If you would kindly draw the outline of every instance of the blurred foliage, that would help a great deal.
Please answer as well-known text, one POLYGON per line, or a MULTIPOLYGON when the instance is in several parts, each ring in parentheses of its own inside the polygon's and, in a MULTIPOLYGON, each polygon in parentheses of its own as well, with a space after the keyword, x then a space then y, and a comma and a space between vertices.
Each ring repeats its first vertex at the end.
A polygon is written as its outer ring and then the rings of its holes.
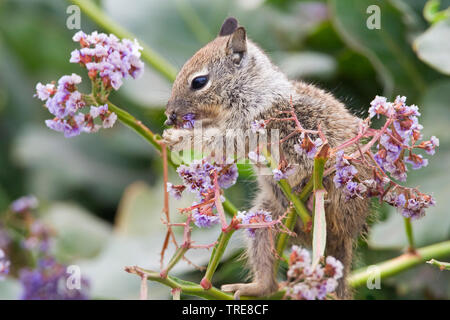
MULTIPOLYGON (((162 204, 161 162, 154 150, 122 124, 94 135, 85 134, 69 140, 46 129, 43 122, 49 115, 33 97, 36 82, 48 82, 68 73, 82 72, 79 66, 68 63, 70 52, 77 46, 70 40, 75 31, 66 29, 66 2, 50 0, 2 0, 0 4, 0 212, 4 211, 12 200, 24 194, 35 194, 41 201, 40 214, 58 232, 53 251, 62 262, 79 264, 84 275, 91 279, 95 298, 137 298, 139 280, 123 271, 124 265, 138 265, 158 270, 164 228, 160 221, 162 204)), ((216 35, 224 18, 232 14, 246 27, 249 34, 291 78, 304 79, 332 92, 356 114, 365 118, 369 103, 375 95, 407 95, 409 103, 419 104, 425 136, 437 135, 442 143, 440 149, 427 168, 410 174, 409 185, 420 185, 423 190, 434 194, 439 205, 429 210, 425 218, 413 224, 418 246, 448 239, 450 234, 449 202, 450 140, 447 127, 450 119, 449 38, 450 18, 425 21, 423 14, 425 0, 387 0, 375 2, 381 9, 381 30, 368 30, 366 8, 374 2, 369 0, 298 1, 294 0, 221 0, 209 1, 105 0, 97 1, 112 18, 165 57, 178 68, 197 50, 216 35)), ((111 99, 135 115, 156 132, 163 131, 164 105, 170 94, 170 83, 147 67, 144 78, 128 83, 111 99)), ((364 299, 450 298, 449 275, 425 265, 382 282, 382 290, 359 289, 355 297, 364 299)), ((377 208, 380 221, 374 223, 367 243, 362 240, 355 261, 356 268, 399 255, 406 242, 402 218, 387 207, 377 208)), ((247 273, 237 258, 242 251, 243 243, 238 235, 233 238, 215 277, 216 284, 244 281, 247 273)), ((251 174, 241 174, 238 184, 226 193, 241 208, 249 207, 255 182, 251 174)), ((184 279, 199 281, 201 274, 183 261, 173 271, 184 279)), ((0 298, 16 298, 19 290, 17 281, 0 282, 0 298)), ((213 229, 194 233, 194 239, 201 243, 213 242, 218 232, 213 229)), ((151 284, 149 298, 168 298, 169 290, 157 284, 151 284)), ((196 264, 207 264, 209 251, 199 250, 189 256, 196 264)), ((81 27, 87 33, 98 28, 82 14, 81 27)), ((440 8, 435 3, 428 15, 447 9, 450 1, 440 1, 440 8)), ((181 202, 171 201, 171 209, 184 206, 181 202)), ((177 179, 172 171, 171 181, 177 179)))

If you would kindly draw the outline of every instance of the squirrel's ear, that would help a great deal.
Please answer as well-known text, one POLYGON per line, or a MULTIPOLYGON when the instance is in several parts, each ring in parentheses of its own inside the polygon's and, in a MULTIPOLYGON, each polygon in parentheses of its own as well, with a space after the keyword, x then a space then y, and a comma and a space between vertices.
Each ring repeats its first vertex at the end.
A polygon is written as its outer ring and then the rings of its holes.
POLYGON ((244 27, 238 27, 233 33, 228 41, 227 46, 227 53, 233 55, 233 61, 237 64, 239 64, 243 56, 247 49, 247 43, 246 32, 244 27))
POLYGON ((225 36, 230 35, 237 29, 238 25, 238 20, 233 17, 228 17, 224 22, 220 30, 219 35, 220 36, 225 36))

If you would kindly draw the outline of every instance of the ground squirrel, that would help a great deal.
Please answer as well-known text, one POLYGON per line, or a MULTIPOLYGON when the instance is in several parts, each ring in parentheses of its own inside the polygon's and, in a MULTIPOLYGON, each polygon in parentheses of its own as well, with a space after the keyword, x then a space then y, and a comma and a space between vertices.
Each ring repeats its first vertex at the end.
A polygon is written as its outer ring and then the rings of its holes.
MULTIPOLYGON (((219 34, 215 39, 202 48, 182 67, 173 85, 172 93, 167 105, 166 114, 168 118, 165 124, 175 126, 165 130, 163 136, 167 144, 174 149, 184 148, 182 141, 186 141, 185 137, 192 135, 192 129, 183 128, 179 125, 184 117, 189 114, 194 115, 196 120, 202 120, 203 126, 202 144, 206 149, 211 143, 209 136, 231 129, 247 130, 253 121, 259 119, 267 119, 276 115, 277 110, 284 110, 293 105, 298 118, 305 129, 316 130, 319 124, 331 147, 335 146, 356 135, 360 119, 350 114, 343 104, 328 93, 312 85, 299 81, 290 81, 270 60, 263 50, 247 38, 245 29, 233 18, 227 18, 223 24, 219 34)), ((351 293, 346 284, 345 277, 351 268, 353 244, 364 228, 369 209, 367 200, 357 199, 347 201, 344 195, 336 189, 329 176, 324 182, 328 192, 326 208, 327 228, 327 241, 326 254, 334 256, 344 264, 344 277, 339 284, 337 292, 339 298, 351 298, 351 293)), ((255 239, 249 239, 248 250, 248 260, 253 276, 253 282, 246 284, 233 284, 221 286, 224 291, 233 292, 237 295, 261 296, 274 292, 278 287, 273 271, 274 256, 271 245, 270 234, 266 229, 257 229, 255 239)), ((273 177, 263 175, 258 177, 259 192, 255 200, 253 209, 263 209, 271 212, 274 218, 283 214, 289 204, 273 177)), ((313 160, 294 152, 293 146, 298 140, 294 138, 282 144, 281 151, 288 163, 299 164, 297 172, 288 179, 291 186, 300 186, 312 176, 313 160)), ((294 125, 285 121, 272 121, 266 129, 279 129, 281 138, 294 130, 294 125)), ((307 245, 311 234, 305 235, 301 228, 297 228, 298 241, 307 245)))

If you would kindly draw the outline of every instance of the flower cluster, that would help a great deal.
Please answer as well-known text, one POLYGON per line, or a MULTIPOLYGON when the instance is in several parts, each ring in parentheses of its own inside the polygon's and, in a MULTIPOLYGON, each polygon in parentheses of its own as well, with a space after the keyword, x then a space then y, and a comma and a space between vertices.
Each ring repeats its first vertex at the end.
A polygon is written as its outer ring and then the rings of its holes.
MULTIPOLYGON (((431 196, 421 193, 416 189, 401 186, 388 177, 387 173, 396 180, 405 181, 407 177, 407 163, 411 164, 413 169, 418 169, 427 165, 429 161, 421 155, 413 153, 413 149, 422 149, 428 154, 433 155, 439 145, 439 140, 433 136, 430 140, 417 143, 422 137, 421 133, 422 127, 418 122, 419 113, 416 105, 407 106, 405 97, 398 96, 392 104, 384 97, 377 96, 372 102, 369 111, 370 118, 382 115, 388 119, 381 130, 373 130, 375 138, 373 142, 377 143, 377 152, 373 157, 374 161, 372 165, 365 160, 366 164, 373 170, 373 179, 361 180, 358 176, 358 170, 350 163, 357 159, 350 156, 345 157, 342 150, 336 153, 334 184, 337 188, 341 188, 348 199, 358 197, 377 197, 398 209, 404 217, 414 219, 424 216, 426 208, 435 205, 435 201, 431 196)), ((367 150, 370 159, 372 157, 370 150, 367 150)))
POLYGON ((396 188, 396 190, 389 193, 384 197, 384 200, 391 205, 397 208, 402 215, 407 218, 411 218, 413 220, 423 217, 425 214, 425 209, 435 205, 435 200, 431 196, 421 193, 416 190, 414 190, 403 188, 396 188))
POLYGON ((340 151, 336 154, 336 158, 335 167, 336 171, 335 175, 333 179, 336 188, 342 188, 345 195, 347 199, 356 197, 357 196, 362 197, 367 190, 366 186, 363 183, 359 183, 353 180, 355 176, 358 172, 357 169, 352 165, 349 162, 344 156, 344 151, 340 151))
POLYGON ((73 41, 80 43, 81 49, 72 50, 70 61, 72 63, 78 63, 87 69, 89 77, 94 80, 99 76, 106 90, 112 88, 117 91, 123 84, 123 80, 129 75, 135 79, 142 75, 144 68, 144 64, 140 58, 142 48, 136 40, 133 42, 127 39, 120 40, 112 34, 108 35, 102 33, 94 32, 88 36, 83 31, 79 31, 73 36, 73 41))
POLYGON ((58 263, 52 258, 44 258, 38 261, 37 268, 33 269, 23 269, 20 274, 20 279, 23 290, 21 299, 28 300, 83 300, 88 299, 86 291, 89 286, 88 282, 85 278, 81 278, 80 281, 81 289, 74 288, 70 288, 68 284, 70 274, 66 273, 67 268, 66 266, 58 263))
POLYGON ((321 138, 318 138, 313 141, 310 139, 309 135, 302 132, 300 136, 299 143, 294 145, 294 149, 297 153, 301 155, 305 154, 309 158, 314 158, 315 154, 316 154, 318 149, 323 143, 321 138))
POLYGON ((36 197, 32 195, 27 195, 29 196, 25 196, 21 197, 13 202, 10 206, 10 207, 12 211, 17 213, 24 212, 35 209, 38 205, 39 203, 36 197))
POLYGON ((135 39, 134 43, 127 39, 120 40, 113 35, 95 32, 89 35, 79 31, 74 35, 73 40, 80 43, 81 49, 74 50, 71 54, 70 62, 79 64, 88 70, 88 76, 92 80, 94 96, 85 96, 78 91, 77 87, 83 80, 78 74, 66 75, 60 78, 57 84, 53 82, 45 85, 41 83, 37 84, 35 97, 45 102, 45 106, 54 117, 45 122, 50 129, 63 133, 67 138, 77 136, 82 132, 92 133, 96 132, 101 128, 111 128, 117 119, 117 115, 108 109, 108 104, 104 103, 112 89, 117 90, 122 86, 123 80, 129 75, 135 79, 142 74, 144 65, 140 58, 140 53, 142 49, 135 39), (80 112, 86 107, 90 108, 85 112, 80 112), (102 101, 101 105, 97 105, 96 101, 102 101))
POLYGON ((206 158, 201 160, 195 160, 189 165, 179 165, 177 172, 183 181, 183 185, 175 186, 169 182, 167 185, 168 192, 177 199, 181 198, 182 192, 186 189, 192 193, 196 194, 198 201, 194 203, 192 207, 194 222, 198 227, 209 227, 219 221, 218 217, 214 212, 215 205, 213 200, 215 196, 214 176, 217 175, 217 183, 220 188, 226 189, 235 184, 238 176, 238 172, 236 164, 231 160, 220 163, 210 163, 206 158))
POLYGON ((3 250, 3 249, 0 248, 0 280, 4 280, 5 276, 8 275, 10 266, 10 262, 7 258, 3 250))
POLYGON ((325 262, 322 262, 313 268, 311 264, 311 260, 310 253, 305 249, 294 245, 289 260, 289 268, 287 273, 286 294, 286 298, 297 300, 322 300, 326 299, 327 295, 332 294, 336 289, 338 285, 338 281, 343 275, 343 266, 340 261, 331 256, 326 257, 325 262))
POLYGON ((95 106, 90 106, 90 112, 85 114, 80 111, 87 106, 82 95, 77 89, 76 85, 81 83, 81 77, 75 74, 67 75, 60 78, 56 87, 53 83, 45 85, 38 83, 36 87, 36 97, 45 102, 45 105, 48 110, 55 118, 44 121, 48 127, 53 130, 64 133, 66 138, 77 136, 82 132, 93 133, 98 131, 100 127, 107 128, 112 127, 118 117, 115 113, 108 111, 108 104, 99 107, 95 106), (96 118, 101 119, 101 125, 94 122, 96 118))
POLYGON ((9 206, 14 213, 5 222, 5 224, 0 224, 0 281, 9 274, 10 266, 15 271, 10 273, 20 275, 19 279, 22 285, 23 290, 20 299, 87 299, 88 281, 84 278, 80 279, 81 290, 78 285, 78 279, 70 276, 65 265, 58 263, 52 255, 51 250, 52 238, 54 234, 50 228, 35 216, 34 210, 37 206, 38 201, 34 196, 30 195, 19 198, 9 206), (16 256, 15 250, 20 250, 20 256, 26 256, 30 259, 21 259, 15 260, 13 267, 5 254, 5 250, 11 256, 16 256), (69 285, 71 281, 75 282, 73 288, 69 285))
POLYGON ((26 249, 31 251, 34 250, 40 254, 44 254, 48 253, 51 245, 51 238, 53 233, 51 229, 46 225, 40 221, 36 219, 31 222, 28 228, 26 238, 21 242, 21 246, 26 249))
POLYGON ((378 151, 374 157, 378 164, 384 171, 389 172, 392 177, 400 181, 406 181, 407 175, 407 168, 405 163, 409 163, 414 170, 427 166, 428 160, 421 155, 413 153, 413 148, 421 148, 431 155, 435 153, 435 149, 439 144, 439 140, 434 136, 428 141, 426 141, 419 145, 415 145, 417 141, 422 138, 421 131, 423 127, 419 123, 417 118, 421 115, 418 111, 418 107, 414 105, 410 106, 406 105, 406 97, 402 97, 398 96, 393 103, 387 102, 386 98, 377 96, 372 102, 369 111, 370 117, 383 115, 388 118, 389 125, 380 137, 378 145, 378 151))
MULTIPOLYGON (((236 216, 240 223, 244 225, 257 224, 272 222, 272 217, 270 212, 260 209, 259 210, 251 211, 248 212, 244 211, 239 211, 236 216)), ((248 235, 251 237, 255 237, 255 229, 253 228, 247 228, 248 235)))

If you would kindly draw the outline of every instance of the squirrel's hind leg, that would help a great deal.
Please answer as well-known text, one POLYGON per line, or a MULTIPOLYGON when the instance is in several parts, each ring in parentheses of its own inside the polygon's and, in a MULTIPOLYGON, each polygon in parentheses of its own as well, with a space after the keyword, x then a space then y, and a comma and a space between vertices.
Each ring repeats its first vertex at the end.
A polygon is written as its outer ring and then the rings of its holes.
MULTIPOLYGON (((268 295, 278 290, 278 284, 274 272, 274 262, 276 258, 275 251, 275 232, 266 228, 255 229, 254 237, 248 237, 248 250, 247 248, 248 263, 252 272, 252 283, 246 283, 223 285, 221 289, 227 292, 235 292, 235 297, 238 298, 241 296, 263 296, 268 295)), ((280 199, 274 199, 275 195, 271 192, 260 192, 256 199, 256 203, 252 211, 260 209, 271 212, 273 221, 283 214, 285 210, 280 203, 280 199)))

